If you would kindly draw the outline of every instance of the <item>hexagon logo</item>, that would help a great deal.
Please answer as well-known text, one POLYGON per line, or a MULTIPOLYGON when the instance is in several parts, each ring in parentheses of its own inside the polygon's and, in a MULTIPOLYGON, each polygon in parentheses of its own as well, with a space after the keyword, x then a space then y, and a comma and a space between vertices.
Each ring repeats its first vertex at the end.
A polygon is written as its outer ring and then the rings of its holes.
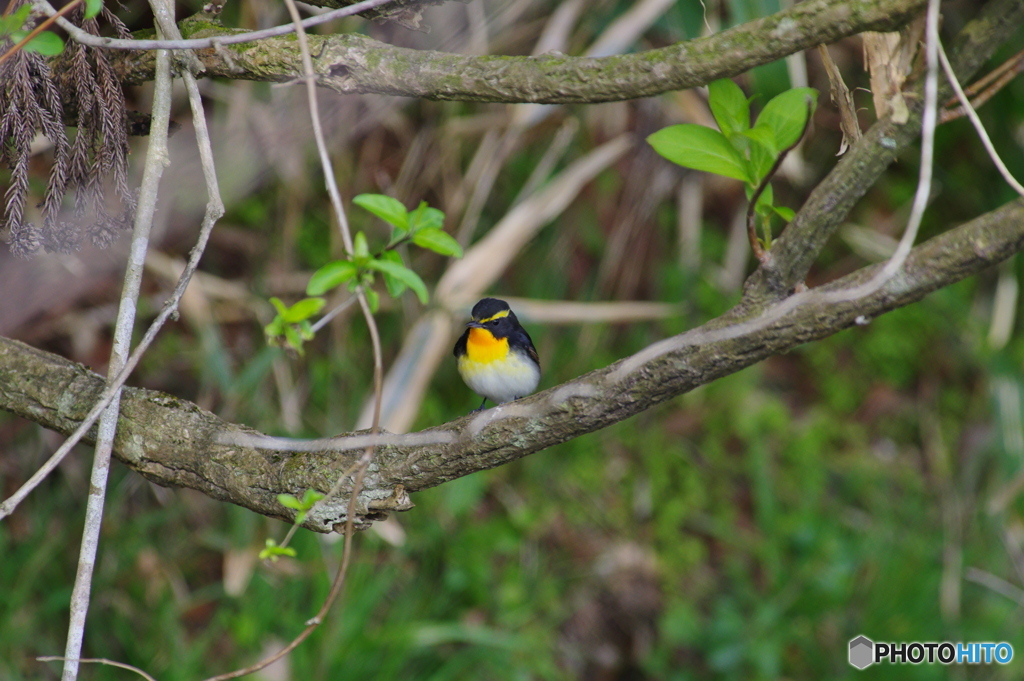
POLYGON ((861 635, 849 641, 849 664, 861 671, 873 663, 873 649, 874 645, 873 641, 862 635, 861 635))

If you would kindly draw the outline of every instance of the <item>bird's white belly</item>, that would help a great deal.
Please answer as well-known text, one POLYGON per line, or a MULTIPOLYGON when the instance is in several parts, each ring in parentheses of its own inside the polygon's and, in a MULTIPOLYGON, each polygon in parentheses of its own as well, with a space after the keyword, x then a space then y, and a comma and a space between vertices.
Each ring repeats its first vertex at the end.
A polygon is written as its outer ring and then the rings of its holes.
POLYGON ((484 363, 471 360, 465 355, 459 358, 458 369, 463 379, 474 392, 496 403, 504 403, 532 393, 539 383, 540 375, 539 368, 528 358, 517 352, 512 351, 505 359, 484 363))

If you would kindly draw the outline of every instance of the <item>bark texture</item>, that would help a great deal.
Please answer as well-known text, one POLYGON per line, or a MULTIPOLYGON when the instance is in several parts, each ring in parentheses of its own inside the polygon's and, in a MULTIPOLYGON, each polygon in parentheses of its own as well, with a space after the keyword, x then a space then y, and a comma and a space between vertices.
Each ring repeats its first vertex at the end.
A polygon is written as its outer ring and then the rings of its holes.
MULTIPOLYGON (((925 0, 808 0, 783 11, 710 36, 640 53, 594 58, 549 54, 534 56, 470 56, 398 48, 357 35, 309 36, 318 84, 341 93, 371 93, 445 100, 521 103, 591 103, 633 99, 702 85, 719 78, 733 76, 799 51, 866 31, 895 30, 924 9, 925 0)), ((290 36, 196 51, 209 76, 268 81, 286 81, 298 78, 302 71, 297 41, 290 36)), ((137 84, 153 78, 153 53, 123 53, 115 68, 123 82, 137 84)), ((236 35, 245 31, 227 28, 198 16, 180 23, 185 39, 236 35)))

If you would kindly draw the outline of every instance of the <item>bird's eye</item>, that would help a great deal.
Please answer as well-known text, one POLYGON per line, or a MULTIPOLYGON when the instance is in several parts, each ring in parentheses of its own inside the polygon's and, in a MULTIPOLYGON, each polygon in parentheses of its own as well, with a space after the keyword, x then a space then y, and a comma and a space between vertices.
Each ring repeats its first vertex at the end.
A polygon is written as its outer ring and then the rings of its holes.
POLYGON ((498 325, 498 321, 496 320, 492 320, 486 323, 491 327, 495 327, 498 325))

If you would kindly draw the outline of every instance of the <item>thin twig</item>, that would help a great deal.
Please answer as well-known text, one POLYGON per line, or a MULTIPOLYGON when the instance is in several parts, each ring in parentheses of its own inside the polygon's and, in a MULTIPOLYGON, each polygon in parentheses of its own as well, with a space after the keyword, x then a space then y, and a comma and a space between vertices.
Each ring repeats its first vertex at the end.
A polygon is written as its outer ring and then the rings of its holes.
MULTIPOLYGON (((81 29, 65 19, 59 18, 56 23, 75 41, 92 47, 122 50, 143 50, 166 49, 170 50, 199 49, 250 42, 289 34, 296 31, 295 24, 291 23, 266 29, 242 33, 231 36, 217 36, 199 39, 157 40, 116 39, 93 35, 81 29)), ((301 26, 308 28, 379 7, 387 4, 393 0, 364 0, 358 3, 303 20, 301 26)), ((59 13, 47 0, 33 0, 35 8, 51 17, 59 13)))
POLYGON ((1024 50, 1021 50, 988 73, 980 77, 965 89, 966 96, 973 98, 988 90, 990 85, 1001 83, 1004 77, 1008 75, 1015 76, 1020 70, 1024 61, 1024 50))
POLYGON ((1020 195, 1024 197, 1024 187, 1013 176, 1000 157, 974 108, 961 87, 954 73, 945 53, 940 43, 939 48, 939 57, 948 80, 954 90, 963 109, 975 128, 992 161, 1008 184, 1020 195))
MULTIPOLYGON (((965 89, 965 93, 975 109, 979 108, 1017 76, 1024 68, 1024 50, 1022 50, 993 70, 973 83, 965 89)), ((939 122, 944 123, 954 120, 966 115, 966 110, 962 105, 952 109, 948 108, 957 98, 953 98, 940 113, 939 122)))
MULTIPOLYGON (((347 507, 342 559, 328 595, 320 609, 296 637, 279 651, 247 667, 210 678, 205 681, 225 681, 255 672, 286 656, 306 639, 321 623, 341 593, 351 559, 357 501, 375 448, 368 445, 358 461, 341 476, 330 493, 334 495, 355 468, 356 472, 347 507)), ((338 220, 347 254, 353 252, 352 239, 344 209, 336 183, 320 121, 313 67, 306 36, 294 0, 284 0, 294 23, 301 56, 313 130, 327 187, 338 220)), ((360 287, 353 298, 359 302, 370 331, 374 358, 375 410, 372 435, 378 435, 383 380, 382 353, 378 330, 364 292, 360 287)), ((331 497, 328 495, 316 503, 311 511, 331 497)), ((294 533, 294 526, 286 537, 286 542, 294 533)))
MULTIPOLYGON (((108 382, 113 380, 122 369, 129 354, 149 237, 155 213, 160 180, 168 162, 167 139, 171 102, 170 54, 160 50, 157 54, 157 68, 153 99, 153 118, 132 238, 122 291, 108 373, 108 382)), ((89 606, 91 583, 97 552, 112 451, 119 413, 120 392, 116 392, 100 418, 77 571, 70 606, 70 617, 62 681, 73 681, 77 678, 86 618, 89 606)))
MULTIPOLYGON (((112 666, 132 671, 143 677, 148 681, 156 681, 156 679, 138 667, 104 658, 80 658, 75 662, 84 663, 92 663, 112 666)), ((62 656, 42 656, 34 658, 39 662, 59 661, 67 661, 70 659, 62 656)))
POLYGON ((310 327, 310 330, 315 333, 326 325, 338 315, 357 301, 357 296, 351 296, 343 302, 339 304, 310 327))
MULTIPOLYGON (((383 386, 383 374, 382 351, 379 333, 372 314, 364 295, 360 295, 359 299, 365 317, 369 320, 368 324, 374 356, 374 377, 375 403, 373 420, 371 431, 371 436, 377 436, 379 432, 383 386)), ((366 450, 367 455, 373 452, 374 447, 368 446, 366 450)))
MULTIPOLYGON (((301 56, 313 131, 324 176, 330 199, 338 220, 339 229, 347 252, 350 256, 354 250, 351 233, 335 177, 320 119, 315 74, 304 28, 293 0, 284 0, 294 23, 301 56)), ((382 366, 381 351, 378 331, 363 290, 359 288, 356 292, 371 334, 374 348, 376 405, 372 434, 378 435, 382 384, 382 366)), ((368 451, 372 451, 373 447, 368 447, 368 451)))
MULTIPOLYGON (((0 63, 2 63, 12 55, 21 49, 35 37, 63 16, 77 7, 84 0, 74 0, 63 7, 58 12, 41 22, 20 41, 0 56, 0 63)), ((10 9, 15 4, 11 1, 6 9, 10 9)))
POLYGON ((284 0, 292 17, 300 52, 312 126, 322 170, 329 196, 339 222, 339 227, 346 253, 351 255, 353 251, 353 242, 346 216, 334 175, 319 113, 319 108, 316 88, 315 73, 304 27, 299 18, 298 11, 291 0, 284 0))
MULTIPOLYGON (((205 679, 204 681, 226 681, 253 673, 269 665, 288 654, 304 641, 319 625, 323 617, 327 613, 340 592, 344 581, 346 563, 343 557, 343 565, 336 575, 327 598, 315 617, 308 621, 306 627, 290 642, 275 654, 250 666, 205 679)), ((347 535, 345 539, 345 554, 347 555, 351 535, 347 535)))
MULTIPOLYGON (((181 39, 182 36, 175 20, 174 2, 166 3, 149 1, 154 12, 154 23, 160 30, 162 35, 171 39, 181 39)), ((177 70, 186 71, 194 75, 204 72, 205 68, 196 56, 193 50, 185 50, 175 54, 175 62, 172 66, 177 70)))

